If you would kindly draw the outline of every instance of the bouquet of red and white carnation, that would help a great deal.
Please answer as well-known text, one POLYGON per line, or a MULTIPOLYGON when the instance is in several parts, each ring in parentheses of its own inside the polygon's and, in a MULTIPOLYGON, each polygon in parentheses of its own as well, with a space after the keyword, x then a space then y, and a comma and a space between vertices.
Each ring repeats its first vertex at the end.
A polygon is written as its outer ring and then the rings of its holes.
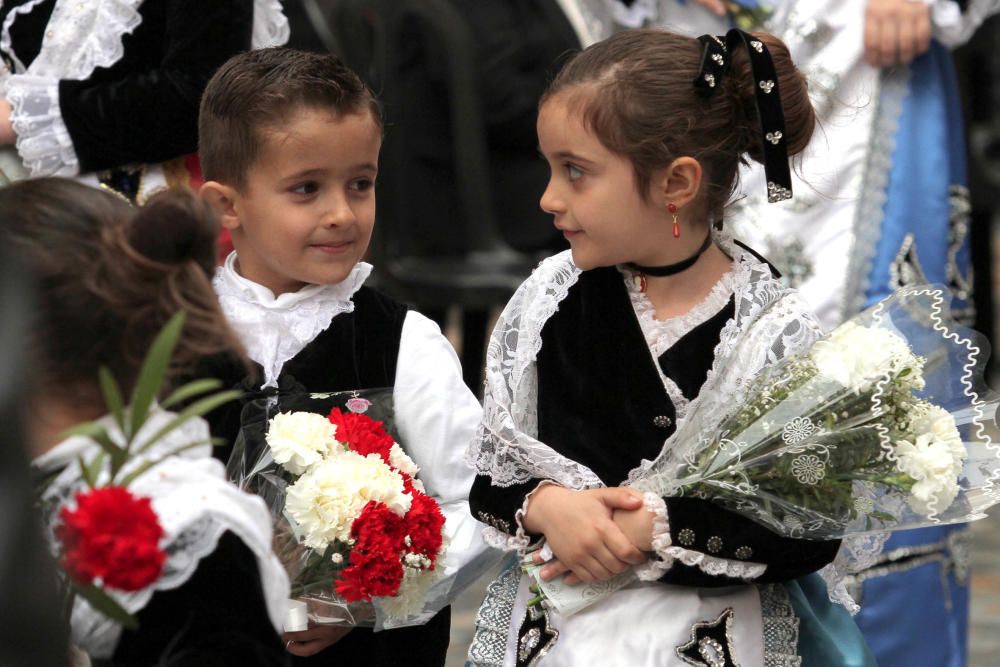
POLYGON ((428 599, 430 588, 440 577, 445 546, 444 517, 437 502, 425 493, 417 474, 420 470, 385 427, 392 422, 391 390, 262 399, 248 404, 244 410, 242 431, 230 462, 230 477, 245 489, 266 498, 275 521, 275 550, 290 575, 293 597, 307 602, 310 617, 318 623, 386 627, 422 622, 445 605, 428 599))

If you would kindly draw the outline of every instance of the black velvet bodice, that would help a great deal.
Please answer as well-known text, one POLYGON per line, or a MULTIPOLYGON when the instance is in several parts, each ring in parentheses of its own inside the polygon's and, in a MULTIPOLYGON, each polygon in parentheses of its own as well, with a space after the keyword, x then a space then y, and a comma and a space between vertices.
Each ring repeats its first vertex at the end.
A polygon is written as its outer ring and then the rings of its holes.
POLYGON ((682 337, 655 362, 651 356, 621 275, 614 267, 582 272, 577 288, 572 289, 542 330, 542 347, 538 356, 538 438, 555 450, 587 466, 609 486, 620 485, 639 461, 657 457, 665 439, 675 431, 676 409, 665 390, 654 362, 675 382, 689 400, 696 397, 714 360, 714 351, 722 328, 735 312, 732 300, 718 313, 682 337))

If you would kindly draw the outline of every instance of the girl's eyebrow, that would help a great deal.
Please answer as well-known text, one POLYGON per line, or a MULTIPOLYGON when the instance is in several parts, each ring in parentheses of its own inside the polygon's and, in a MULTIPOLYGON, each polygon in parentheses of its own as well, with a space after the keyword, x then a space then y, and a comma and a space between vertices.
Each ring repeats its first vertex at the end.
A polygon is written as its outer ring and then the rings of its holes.
MULTIPOLYGON (((561 150, 553 154, 553 159, 589 164, 594 164, 593 161, 571 151, 567 150, 561 150)), ((538 152, 544 159, 546 157, 539 145, 538 152)))

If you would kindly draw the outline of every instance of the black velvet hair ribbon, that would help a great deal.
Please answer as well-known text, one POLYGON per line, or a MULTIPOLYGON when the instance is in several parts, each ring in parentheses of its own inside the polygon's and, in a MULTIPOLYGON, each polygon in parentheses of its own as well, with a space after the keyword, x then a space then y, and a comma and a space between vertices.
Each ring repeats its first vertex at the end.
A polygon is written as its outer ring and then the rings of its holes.
POLYGON ((745 47, 749 56, 754 84, 755 102, 760 122, 768 200, 773 203, 792 198, 792 187, 784 117, 781 105, 778 78, 773 61, 765 44, 750 34, 738 29, 732 29, 723 37, 704 35, 698 38, 703 47, 699 72, 692 85, 705 97, 712 96, 730 67, 730 53, 739 46, 745 47))

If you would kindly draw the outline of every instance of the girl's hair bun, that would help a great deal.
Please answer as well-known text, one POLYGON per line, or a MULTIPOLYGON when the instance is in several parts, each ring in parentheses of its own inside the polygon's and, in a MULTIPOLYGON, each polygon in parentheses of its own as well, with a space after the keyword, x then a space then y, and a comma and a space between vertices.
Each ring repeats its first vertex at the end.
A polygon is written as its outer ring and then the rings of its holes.
POLYGON ((192 260, 211 274, 214 265, 215 247, 219 226, 214 213, 208 204, 188 190, 172 189, 154 195, 136 213, 129 231, 129 241, 133 248, 147 258, 163 264, 180 265, 192 260))

